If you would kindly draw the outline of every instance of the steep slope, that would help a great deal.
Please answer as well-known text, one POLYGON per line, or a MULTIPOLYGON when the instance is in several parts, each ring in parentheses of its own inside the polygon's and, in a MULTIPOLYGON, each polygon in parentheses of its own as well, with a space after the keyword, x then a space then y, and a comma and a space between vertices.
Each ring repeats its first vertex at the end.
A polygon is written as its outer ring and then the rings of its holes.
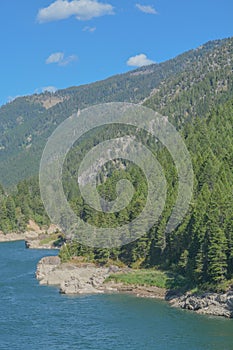
POLYGON ((159 111, 164 115, 168 115, 173 123, 181 124, 188 119, 198 116, 205 116, 211 109, 217 105, 225 102, 233 96, 233 39, 228 39, 222 46, 216 47, 200 59, 194 60, 191 65, 181 72, 161 82, 158 87, 154 90, 149 98, 145 101, 145 105, 159 111))
POLYGON ((94 104, 115 101, 126 101, 145 104, 171 116, 176 124, 183 120, 183 116, 191 116, 200 111, 197 106, 202 105, 205 113, 209 111, 214 99, 215 103, 222 102, 226 99, 232 91, 232 49, 233 45, 232 38, 210 42, 196 49, 192 50, 166 62, 145 67, 95 83, 78 87, 73 87, 58 91, 54 94, 47 93, 17 98, 12 102, 0 108, 0 182, 8 186, 13 184, 38 172, 39 161, 46 141, 51 132, 66 118, 78 110, 94 104), (196 99, 195 106, 190 108, 190 98, 196 99), (202 99, 202 104, 197 103, 199 91, 202 99), (200 85, 207 81, 206 85, 200 91, 200 85), (208 98, 204 98, 203 89, 205 90, 208 98))

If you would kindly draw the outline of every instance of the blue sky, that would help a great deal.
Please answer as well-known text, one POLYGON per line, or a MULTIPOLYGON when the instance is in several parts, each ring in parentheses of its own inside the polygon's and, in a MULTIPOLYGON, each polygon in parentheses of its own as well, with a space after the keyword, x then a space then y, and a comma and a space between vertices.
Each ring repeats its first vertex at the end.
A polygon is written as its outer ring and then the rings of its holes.
POLYGON ((233 36, 233 0, 100 0, 8 0, 1 0, 0 9, 0 21, 1 57, 0 74, 1 78, 0 95, 0 104, 5 103, 16 96, 35 93, 47 88, 53 90, 100 80, 112 75, 125 72, 143 64, 164 61, 192 48, 196 47, 210 40, 233 36))

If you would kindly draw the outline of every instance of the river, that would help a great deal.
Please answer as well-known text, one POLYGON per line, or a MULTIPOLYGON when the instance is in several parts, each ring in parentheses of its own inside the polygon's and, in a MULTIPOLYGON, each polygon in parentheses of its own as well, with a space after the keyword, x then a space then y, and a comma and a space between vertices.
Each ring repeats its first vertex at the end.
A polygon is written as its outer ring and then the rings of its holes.
POLYGON ((198 315, 190 312, 172 308, 165 302, 140 298, 128 295, 92 295, 71 297, 59 294, 57 287, 40 286, 34 276, 37 262, 45 255, 55 255, 56 251, 34 250, 26 250, 23 242, 0 243, 0 350, 28 350, 67 350, 152 350, 156 349, 161 350, 169 349, 176 350, 233 350, 233 320, 198 315))

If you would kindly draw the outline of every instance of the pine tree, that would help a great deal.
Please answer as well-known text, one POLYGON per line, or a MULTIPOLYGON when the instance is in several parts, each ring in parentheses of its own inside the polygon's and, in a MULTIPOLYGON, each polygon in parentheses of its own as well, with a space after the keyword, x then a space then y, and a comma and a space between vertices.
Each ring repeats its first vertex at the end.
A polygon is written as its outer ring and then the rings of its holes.
POLYGON ((205 249, 204 254, 205 256, 203 272, 203 277, 206 282, 217 283, 223 281, 226 276, 227 272, 227 242, 225 234, 222 228, 221 215, 221 211, 218 204, 221 200, 222 193, 220 190, 218 185, 216 185, 212 194, 209 208, 208 209, 206 221, 206 228, 207 226, 205 237, 205 249))

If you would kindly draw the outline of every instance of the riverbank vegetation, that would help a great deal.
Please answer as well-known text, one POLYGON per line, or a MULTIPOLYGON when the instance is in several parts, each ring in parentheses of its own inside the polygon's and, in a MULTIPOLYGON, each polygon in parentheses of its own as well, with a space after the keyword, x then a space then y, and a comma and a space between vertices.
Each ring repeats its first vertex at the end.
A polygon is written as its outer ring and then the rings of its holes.
POLYGON ((188 288, 188 282, 185 277, 174 273, 162 271, 155 269, 140 269, 138 270, 134 270, 130 272, 126 273, 120 273, 111 275, 106 279, 106 283, 110 281, 113 281, 117 283, 122 283, 127 285, 146 286, 155 286, 160 288, 169 289, 181 290, 182 289, 184 290, 188 288))

